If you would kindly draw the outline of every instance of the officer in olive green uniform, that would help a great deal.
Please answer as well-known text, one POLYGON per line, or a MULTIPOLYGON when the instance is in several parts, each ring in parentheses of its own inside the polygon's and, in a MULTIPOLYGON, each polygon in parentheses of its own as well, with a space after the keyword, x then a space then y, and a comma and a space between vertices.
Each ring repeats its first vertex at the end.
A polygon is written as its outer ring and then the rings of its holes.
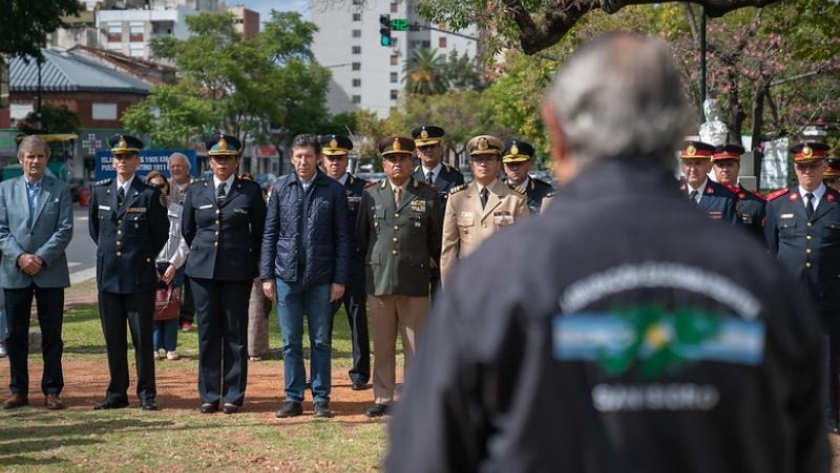
POLYGON ((411 177, 411 159, 415 146, 414 141, 406 137, 389 137, 380 141, 378 148, 383 158, 383 167, 387 177, 380 184, 366 188, 363 194, 357 219, 357 243, 365 253, 366 275, 366 287, 373 331, 374 360, 373 377, 375 403, 365 414, 374 418, 384 415, 393 399, 396 382, 395 375, 396 337, 399 328, 401 332, 405 357, 404 372, 408 370, 416 345, 417 335, 423 324, 428 307, 429 294, 430 262, 439 258, 441 243, 441 216, 437 191, 431 186, 411 177))

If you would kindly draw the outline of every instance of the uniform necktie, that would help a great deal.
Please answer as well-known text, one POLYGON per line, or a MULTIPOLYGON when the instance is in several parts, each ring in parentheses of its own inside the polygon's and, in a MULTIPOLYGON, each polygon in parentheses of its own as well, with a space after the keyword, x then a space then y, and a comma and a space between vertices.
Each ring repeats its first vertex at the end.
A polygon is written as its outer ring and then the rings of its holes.
POLYGON ((433 182, 434 174, 432 171, 429 171, 426 175, 426 182, 430 184, 434 183, 433 182))
POLYGON ((125 191, 124 187, 120 186, 118 190, 118 207, 122 207, 124 202, 125 196, 125 191))
POLYGON ((697 205, 697 199, 698 191, 694 190, 692 190, 689 194, 689 199, 693 204, 697 205))
POLYGON ((805 196, 807 200, 806 209, 806 213, 809 219, 811 218, 814 212, 814 208, 813 203, 814 194, 812 193, 807 193, 805 196))
POLYGON ((226 185, 225 183, 221 183, 217 188, 217 192, 216 194, 217 200, 221 200, 225 198, 226 194, 225 189, 226 185))
POLYGON ((394 195, 395 203, 398 207, 399 206, 401 199, 401 188, 399 187, 395 187, 394 190, 394 195))
POLYGON ((482 209, 484 209, 487 203, 489 195, 489 191, 485 186, 480 192, 480 198, 482 206, 482 209))

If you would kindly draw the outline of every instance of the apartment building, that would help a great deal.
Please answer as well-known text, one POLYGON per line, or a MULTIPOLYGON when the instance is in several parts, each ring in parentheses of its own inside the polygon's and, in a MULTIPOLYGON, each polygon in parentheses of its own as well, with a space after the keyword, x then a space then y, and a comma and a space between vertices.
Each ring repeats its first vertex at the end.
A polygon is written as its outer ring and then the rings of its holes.
MULTIPOLYGON (((376 0, 351 0, 339 2, 312 2, 310 10, 310 21, 317 25, 319 29, 314 38, 313 51, 317 62, 333 72, 328 99, 328 108, 333 114, 364 109, 373 111, 381 118, 387 117, 392 109, 398 105, 398 101, 405 88, 404 73, 405 64, 419 48, 435 48, 440 55, 447 55, 454 50, 461 54, 465 52, 472 58, 476 55, 476 41, 441 31, 447 29, 439 25, 430 25, 419 17, 416 10, 418 0, 402 1, 376 0), (406 31, 392 31, 392 46, 380 46, 380 16, 384 14, 390 15, 390 19, 405 19, 408 24, 429 26, 435 29, 421 27, 406 31)), ((474 30, 457 32, 463 35, 474 35, 474 30)))

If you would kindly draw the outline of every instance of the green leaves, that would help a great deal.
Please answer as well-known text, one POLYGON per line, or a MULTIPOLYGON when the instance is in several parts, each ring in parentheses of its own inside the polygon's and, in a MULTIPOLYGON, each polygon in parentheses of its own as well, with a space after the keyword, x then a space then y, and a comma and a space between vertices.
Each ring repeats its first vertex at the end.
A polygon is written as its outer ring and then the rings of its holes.
POLYGON ((175 63, 179 71, 177 83, 156 88, 146 101, 128 110, 123 119, 126 127, 130 130, 150 135, 156 147, 182 145, 192 136, 210 130, 218 130, 238 136, 243 142, 250 138, 259 143, 278 142, 299 131, 313 132, 327 117, 325 105, 329 76, 328 71, 314 63, 310 48, 315 26, 302 20, 298 13, 272 11, 272 18, 264 25, 264 31, 252 39, 245 40, 235 31, 232 14, 224 13, 205 13, 187 18, 187 23, 192 34, 186 41, 169 38, 155 39, 152 47, 155 55, 175 63), (270 134, 268 130, 283 130, 280 134, 270 134))
POLYGON ((3 17, 0 23, 0 62, 4 53, 11 56, 20 55, 29 55, 35 57, 40 57, 40 49, 45 43, 47 34, 54 32, 63 24, 61 17, 65 16, 74 15, 81 10, 80 3, 76 0, 0 0, 0 11, 3 17))

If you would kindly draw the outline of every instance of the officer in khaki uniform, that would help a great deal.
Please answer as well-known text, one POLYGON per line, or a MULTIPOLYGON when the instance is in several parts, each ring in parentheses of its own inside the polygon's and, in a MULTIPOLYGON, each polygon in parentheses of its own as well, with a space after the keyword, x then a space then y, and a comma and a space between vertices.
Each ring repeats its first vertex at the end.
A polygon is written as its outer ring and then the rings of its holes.
POLYGON ((367 417, 379 417, 386 414, 393 399, 396 382, 395 377, 396 337, 400 330, 405 355, 404 372, 408 370, 415 351, 418 333, 424 322, 429 302, 431 260, 439 258, 441 241, 441 225, 438 194, 433 187, 416 179, 411 176, 411 157, 415 147, 413 139, 405 137, 388 137, 379 142, 378 149, 383 158, 383 167, 387 177, 379 184, 365 189, 359 209, 356 231, 357 243, 365 253, 366 275, 366 287, 373 331, 374 363, 373 371, 374 403, 366 412, 367 417))
POLYGON ((475 137, 468 142, 467 148, 470 155, 470 166, 475 178, 472 182, 452 189, 446 207, 443 223, 443 235, 440 261, 442 281, 445 285, 447 276, 459 259, 464 258, 477 248, 486 238, 500 230, 517 222, 529 215, 526 199, 523 193, 508 186, 499 179, 500 159, 505 145, 497 138, 486 134, 475 137))

